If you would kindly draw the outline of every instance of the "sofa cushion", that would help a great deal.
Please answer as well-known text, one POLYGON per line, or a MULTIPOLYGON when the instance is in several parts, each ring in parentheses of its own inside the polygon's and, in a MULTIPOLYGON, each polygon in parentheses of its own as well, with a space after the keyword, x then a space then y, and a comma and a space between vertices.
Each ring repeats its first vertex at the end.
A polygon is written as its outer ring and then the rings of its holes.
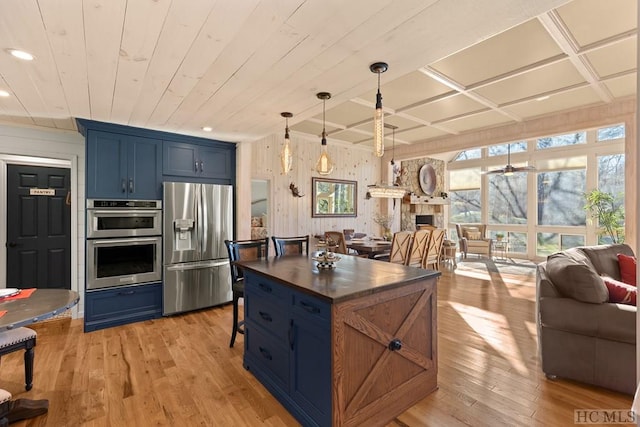
POLYGON ((578 261, 572 258, 565 253, 561 252, 549 256, 547 260, 546 267, 548 277, 552 281, 556 288, 563 296, 575 299, 579 301, 598 304, 603 303, 608 301, 609 295, 608 291, 602 280, 599 276, 587 263, 578 261))
POLYGON ((589 259, 593 265, 596 272, 600 275, 605 275, 613 278, 616 280, 621 280, 619 265, 617 254, 621 254, 633 256, 634 254, 631 248, 625 244, 612 244, 610 245, 606 245, 588 246, 577 248, 576 249, 584 253, 589 259))
POLYGON ((623 282, 630 285, 637 286, 637 281, 636 277, 637 265, 636 257, 623 254, 617 254, 620 272, 621 280, 623 282))
POLYGON ((619 281, 607 276, 603 276, 602 279, 609 293, 609 302, 627 304, 636 306, 637 288, 629 284, 619 281))

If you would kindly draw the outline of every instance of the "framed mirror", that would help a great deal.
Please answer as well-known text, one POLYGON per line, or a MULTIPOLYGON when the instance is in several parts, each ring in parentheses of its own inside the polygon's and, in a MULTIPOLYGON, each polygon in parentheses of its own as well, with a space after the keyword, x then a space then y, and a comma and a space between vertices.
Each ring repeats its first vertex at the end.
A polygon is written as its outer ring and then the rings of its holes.
POLYGON ((357 217, 357 182, 355 181, 329 179, 317 177, 312 177, 312 217, 357 217))

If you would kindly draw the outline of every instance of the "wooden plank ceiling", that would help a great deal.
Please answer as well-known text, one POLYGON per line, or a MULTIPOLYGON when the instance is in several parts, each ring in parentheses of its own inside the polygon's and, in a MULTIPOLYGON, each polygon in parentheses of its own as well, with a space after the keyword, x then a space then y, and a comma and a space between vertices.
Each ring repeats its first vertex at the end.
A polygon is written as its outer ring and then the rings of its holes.
POLYGON ((77 117, 236 142, 251 141, 284 130, 281 111, 292 111, 291 132, 317 136, 322 130, 322 104, 314 95, 321 90, 334 94, 327 102, 327 130, 333 143, 370 145, 377 76, 369 71, 369 63, 387 61, 390 69, 381 76, 386 122, 397 126, 396 143, 404 145, 520 121, 572 108, 607 102, 636 95, 637 39, 637 0, 536 0, 448 1, 416 0, 3 0, 0 4, 0 89, 10 94, 0 98, 0 123, 74 129, 77 117), (32 61, 20 61, 7 53, 10 48, 24 49, 37 57, 32 61))

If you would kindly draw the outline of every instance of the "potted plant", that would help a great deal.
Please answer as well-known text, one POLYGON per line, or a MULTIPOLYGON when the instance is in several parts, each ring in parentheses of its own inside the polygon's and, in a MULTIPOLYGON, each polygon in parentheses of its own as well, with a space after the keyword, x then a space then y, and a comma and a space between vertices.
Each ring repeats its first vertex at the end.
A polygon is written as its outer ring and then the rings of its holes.
POLYGON ((497 241, 502 241, 504 237, 504 233, 500 232, 497 232, 495 235, 497 241))
POLYGON ((618 202, 612 194, 596 189, 585 194, 586 203, 584 208, 591 217, 595 221, 599 228, 598 234, 602 236, 608 236, 612 243, 624 243, 624 207, 622 203, 618 202))

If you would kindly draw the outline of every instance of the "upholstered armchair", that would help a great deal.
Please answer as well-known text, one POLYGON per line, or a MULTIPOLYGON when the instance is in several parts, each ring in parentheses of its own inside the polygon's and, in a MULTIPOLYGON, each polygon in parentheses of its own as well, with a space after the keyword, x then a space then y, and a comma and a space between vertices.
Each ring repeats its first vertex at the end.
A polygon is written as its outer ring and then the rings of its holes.
POLYGON ((492 249, 492 240, 486 237, 486 224, 481 224, 456 224, 456 228, 459 239, 460 252, 463 254, 463 258, 466 258, 469 253, 491 257, 492 249))

